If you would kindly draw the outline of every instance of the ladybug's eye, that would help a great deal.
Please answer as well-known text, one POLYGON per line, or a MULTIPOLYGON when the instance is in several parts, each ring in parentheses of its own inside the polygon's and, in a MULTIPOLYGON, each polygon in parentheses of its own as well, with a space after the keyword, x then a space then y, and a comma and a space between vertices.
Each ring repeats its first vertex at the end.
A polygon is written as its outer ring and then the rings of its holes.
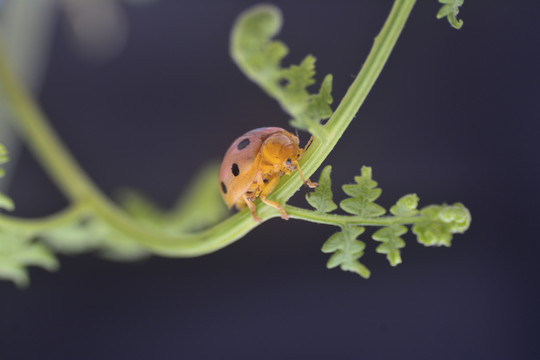
POLYGON ((286 165, 291 165, 291 159, 290 158, 286 160, 286 165))

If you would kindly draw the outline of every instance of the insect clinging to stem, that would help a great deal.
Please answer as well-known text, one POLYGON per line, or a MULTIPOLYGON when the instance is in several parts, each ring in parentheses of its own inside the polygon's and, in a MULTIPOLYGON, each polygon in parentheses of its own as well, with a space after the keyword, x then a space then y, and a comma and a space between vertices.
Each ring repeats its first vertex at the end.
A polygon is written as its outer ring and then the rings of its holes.
POLYGON ((219 175, 220 188, 224 201, 230 209, 234 204, 238 210, 248 206, 255 221, 261 222, 261 219, 257 216, 254 202, 258 197, 265 203, 279 210, 282 218, 288 220, 289 216, 285 211, 280 203, 266 199, 277 185, 282 175, 288 174, 297 169, 304 183, 310 188, 316 188, 317 184, 305 179, 302 173, 298 162, 311 142, 312 138, 304 148, 300 148, 298 137, 279 127, 265 127, 249 131, 235 140, 227 151, 221 164, 219 175))

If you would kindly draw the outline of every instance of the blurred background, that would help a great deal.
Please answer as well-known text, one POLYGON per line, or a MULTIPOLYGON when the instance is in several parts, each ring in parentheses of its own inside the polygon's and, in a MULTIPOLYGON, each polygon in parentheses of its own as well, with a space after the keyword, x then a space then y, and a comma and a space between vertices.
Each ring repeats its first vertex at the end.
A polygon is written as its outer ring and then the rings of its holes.
MULTIPOLYGON (((350 182, 364 164, 373 167, 374 178, 384 191, 379 203, 388 208, 402 195, 416 191, 422 204, 463 202, 472 212, 472 227, 463 235, 454 236, 452 248, 425 248, 409 233, 402 253, 403 263, 394 269, 374 248, 378 245, 365 234, 367 249, 362 261, 373 272, 369 281, 351 273, 325 269, 328 256, 320 252, 321 245, 337 229, 321 225, 273 218, 231 246, 210 255, 189 259, 152 258, 132 263, 115 263, 90 255, 60 256, 61 268, 56 274, 32 267, 30 288, 20 291, 10 282, 0 282, 0 359, 297 359, 359 358, 372 359, 538 359, 538 268, 532 257, 538 249, 538 236, 532 227, 538 207, 538 133, 539 61, 538 2, 524 1, 466 1, 459 16, 465 23, 459 32, 435 17, 440 5, 435 1, 418 2, 388 63, 357 117, 325 163, 333 165, 334 199, 344 199, 339 185, 350 182)), ((35 2, 27 38, 12 42, 11 54, 22 53, 17 63, 62 139, 94 180, 109 196, 125 184, 139 189, 164 207, 171 206, 198 168, 211 161, 219 161, 230 143, 243 132, 262 126, 289 127, 286 113, 238 71, 228 54, 228 33, 236 16, 255 1, 44 1, 35 2)), ((334 73, 334 97, 336 106, 357 73, 389 11, 392 1, 320 1, 274 1, 284 11, 285 25, 279 37, 292 49, 284 64, 297 63, 308 53, 316 55, 318 81, 327 73, 334 73)), ((7 191, 17 205, 16 215, 38 217, 62 209, 67 203, 24 146, 8 143, 13 159, 7 191)), ((18 0, 3 0, 0 5, 3 27, 12 17, 5 14, 18 0)), ((303 193, 299 192, 291 202, 304 206, 303 193)), ((7 128, 0 129, 3 141, 11 137, 7 128)))

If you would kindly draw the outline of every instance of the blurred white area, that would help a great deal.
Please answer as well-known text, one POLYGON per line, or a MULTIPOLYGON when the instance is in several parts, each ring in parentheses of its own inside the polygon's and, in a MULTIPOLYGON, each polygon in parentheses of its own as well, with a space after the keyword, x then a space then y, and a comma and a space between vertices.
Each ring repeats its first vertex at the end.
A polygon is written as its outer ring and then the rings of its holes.
POLYGON ((0 9, 0 34, 12 67, 22 81, 32 88, 38 85, 41 81, 44 68, 45 70, 54 17, 54 0, 26 1, 8 0, 4 0, 0 9))
POLYGON ((121 5, 117 1, 111 0, 60 0, 68 26, 67 28, 69 40, 77 53, 87 60, 99 63, 104 62, 113 58, 121 52, 127 39, 128 31, 127 20, 121 5))
MULTIPOLYGON (((68 39, 74 50, 85 60, 98 64, 103 63, 117 56, 123 49, 128 37, 128 26, 122 2, 132 5, 143 5, 151 3, 157 0, 0 0, 0 37, 13 70, 28 88, 35 93, 39 91, 42 79, 47 66, 49 52, 56 16, 59 15, 67 24, 66 28, 68 39)), ((17 138, 11 128, 8 109, 0 96, 0 142, 5 145, 9 152, 11 160, 5 167, 8 171, 0 183, 0 190, 7 188, 10 176, 13 172, 8 170, 15 165, 19 147, 17 138)))
MULTIPOLYGON (((12 69, 26 86, 32 91, 36 91, 40 86, 44 71, 46 67, 54 17, 54 0, 27 1, 13 0, 3 0, 0 4, 0 40, 8 57, 12 69)), ((0 190, 7 188, 13 172, 9 170, 14 167, 19 149, 19 143, 10 124, 9 112, 1 96, 0 98, 0 141, 8 150, 11 161, 3 166, 7 169, 6 175, 0 183, 0 190)))

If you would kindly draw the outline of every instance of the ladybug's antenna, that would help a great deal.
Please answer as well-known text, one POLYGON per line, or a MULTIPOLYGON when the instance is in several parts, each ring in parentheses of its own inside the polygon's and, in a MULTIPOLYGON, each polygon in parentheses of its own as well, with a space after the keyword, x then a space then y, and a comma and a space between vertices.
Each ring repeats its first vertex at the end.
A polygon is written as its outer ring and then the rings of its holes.
POLYGON ((307 144, 305 145, 304 150, 305 152, 311 144, 313 140, 313 135, 312 135, 309 140, 307 144))
POLYGON ((304 184, 305 185, 310 188, 315 188, 319 184, 311 182, 309 179, 306 180, 300 168, 299 164, 297 160, 294 160, 294 164, 295 164, 301 178, 304 184))

